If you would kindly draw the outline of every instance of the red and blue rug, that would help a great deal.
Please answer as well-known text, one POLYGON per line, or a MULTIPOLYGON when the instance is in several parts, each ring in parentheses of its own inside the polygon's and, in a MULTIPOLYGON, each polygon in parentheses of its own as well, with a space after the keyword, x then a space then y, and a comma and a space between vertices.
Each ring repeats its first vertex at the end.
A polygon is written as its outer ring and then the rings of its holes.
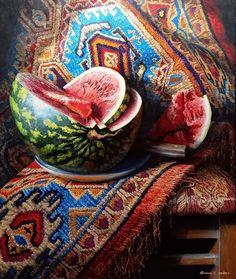
MULTIPOLYGON (((26 149, 19 139, 12 123, 7 101, 11 83, 17 72, 27 71, 43 77, 61 86, 88 68, 100 65, 116 69, 124 75, 129 83, 141 93, 144 101, 144 118, 142 132, 144 134, 166 107, 172 95, 181 89, 192 89, 202 94, 207 94, 213 109, 214 120, 231 120, 234 113, 234 77, 229 60, 233 60, 232 46, 225 40, 221 21, 211 15, 216 12, 212 1, 202 1, 198 0, 180 1, 174 0, 164 1, 132 0, 128 1, 96 0, 40 0, 35 4, 31 1, 21 9, 7 60, 7 74, 1 83, 0 116, 1 120, 0 133, 1 139, 0 156, 1 180, 2 184, 31 161, 26 149)), ((94 184, 86 184, 55 178, 44 171, 34 162, 0 189, 0 277, 7 278, 86 278, 134 278, 155 249, 160 235, 161 213, 170 196, 187 173, 194 171, 196 166, 208 162, 220 163, 227 162, 233 151, 225 145, 221 145, 221 136, 215 127, 205 147, 189 161, 181 162, 157 160, 155 165, 149 166, 135 175, 120 180, 94 184)))
MULTIPOLYGON (((90 67, 101 65, 114 68, 122 73, 132 85, 140 91, 144 100, 145 117, 143 127, 143 134, 152 126, 154 120, 160 116, 166 106, 171 95, 181 89, 190 88, 207 95, 212 105, 214 120, 232 119, 234 112, 234 77, 231 64, 234 63, 234 47, 227 40, 223 25, 220 19, 219 11, 212 0, 202 1, 198 0, 182 1, 173 0, 157 1, 144 0, 116 1, 107 0, 73 1, 40 0, 35 3, 30 0, 18 5, 15 11, 19 16, 15 27, 11 32, 8 39, 11 43, 5 56, 5 62, 0 79, 0 138, 0 185, 2 185, 31 161, 32 157, 20 139, 17 133, 9 111, 8 98, 11 84, 17 72, 32 72, 52 81, 61 87, 73 77, 90 67)), ((6 10, 12 4, 10 0, 6 10)))

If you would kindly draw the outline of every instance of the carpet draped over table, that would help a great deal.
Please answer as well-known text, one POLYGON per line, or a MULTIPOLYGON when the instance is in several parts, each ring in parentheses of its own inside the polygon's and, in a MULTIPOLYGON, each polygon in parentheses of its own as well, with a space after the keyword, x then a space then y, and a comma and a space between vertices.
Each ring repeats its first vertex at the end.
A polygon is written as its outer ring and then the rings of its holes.
MULTIPOLYGON (((24 166, 29 165, 0 189, 0 278, 94 278, 135 278, 151 255, 157 248, 161 234, 160 227, 164 207, 182 184, 200 180, 192 174, 199 170, 202 177, 208 179, 210 174, 219 173, 226 176, 226 171, 233 174, 235 161, 234 140, 234 130, 231 124, 234 111, 234 76, 232 71, 233 47, 227 40, 214 2, 197 0, 181 1, 174 0, 158 1, 139 0, 133 1, 89 0, 85 1, 63 0, 40 0, 34 8, 31 1, 21 9, 7 58, 7 74, 0 84, 1 91, 0 112, 1 123, 0 134, 2 140, 0 154, 1 180, 5 182, 24 166), (213 122, 207 139, 200 148, 183 161, 170 160, 156 157, 139 172, 131 176, 120 180, 101 183, 81 183, 55 177, 47 173, 35 161, 28 165, 31 158, 26 148, 18 138, 9 110, 7 101, 11 84, 17 72, 31 72, 61 86, 88 68, 99 65, 113 68, 121 72, 126 78, 129 84, 137 88, 141 94, 144 102, 144 117, 141 131, 144 135, 166 107, 173 94, 184 89, 192 89, 201 94, 207 94, 213 110, 213 122), (210 166, 207 173, 202 166, 210 166)), ((232 180, 228 180, 228 189, 223 204, 218 204, 219 212, 235 212, 235 204, 229 199, 236 194, 232 180)))

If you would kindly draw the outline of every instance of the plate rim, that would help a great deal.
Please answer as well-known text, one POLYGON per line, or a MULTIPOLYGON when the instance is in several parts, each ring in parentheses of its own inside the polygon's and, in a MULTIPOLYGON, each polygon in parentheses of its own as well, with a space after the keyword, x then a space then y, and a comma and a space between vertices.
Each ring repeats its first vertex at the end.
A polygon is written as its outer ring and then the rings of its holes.
MULTIPOLYGON (((128 168, 122 171, 123 170, 116 172, 112 172, 116 167, 112 168, 112 170, 110 171, 95 173, 82 173, 72 172, 55 167, 45 162, 40 158, 36 155, 35 158, 36 162, 45 170, 49 173, 63 178, 68 179, 84 182, 99 182, 121 178, 125 178, 124 177, 129 175, 136 171, 137 171, 148 162, 151 157, 151 153, 142 151, 143 153, 143 157, 139 159, 141 160, 136 165, 132 165, 131 168, 128 168)), ((132 154, 128 155, 132 157, 132 154)), ((126 160, 125 158, 123 162, 126 160)))

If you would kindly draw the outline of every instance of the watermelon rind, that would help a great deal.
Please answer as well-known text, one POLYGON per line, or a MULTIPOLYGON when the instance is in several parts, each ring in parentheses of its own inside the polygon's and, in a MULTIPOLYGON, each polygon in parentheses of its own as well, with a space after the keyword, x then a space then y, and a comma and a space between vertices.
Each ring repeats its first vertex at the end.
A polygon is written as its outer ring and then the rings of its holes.
POLYGON ((191 149, 195 149, 199 147, 206 137, 207 134, 210 127, 212 114, 211 107, 207 95, 200 95, 199 92, 194 91, 190 90, 183 90, 185 91, 180 91, 174 94, 170 103, 170 104, 148 133, 148 139, 154 143, 158 144, 161 143, 168 143, 189 146, 187 147, 191 149))
POLYGON ((20 76, 17 76, 13 83, 9 101, 10 105, 16 125, 23 139, 36 156, 48 164, 65 170, 78 167, 86 173, 103 172, 110 169, 115 166, 124 159, 132 146, 135 140, 139 130, 141 122, 141 109, 130 123, 121 129, 115 132, 110 131, 106 128, 101 130, 98 127, 90 128, 85 127, 75 120, 28 90, 21 83, 20 76), (92 132, 97 136, 92 139, 88 136, 92 132))
POLYGON ((113 131, 114 131, 118 130, 122 128, 127 125, 133 120, 140 110, 142 105, 142 99, 141 97, 136 90, 132 89, 130 89, 130 99, 129 104, 125 111, 120 116, 120 117, 106 127, 110 130, 113 131))
POLYGON ((100 121, 99 120, 94 118, 95 122, 99 129, 103 129, 107 128, 108 125, 116 121, 124 112, 128 107, 130 99, 130 95, 129 90, 127 90, 124 98, 122 102, 122 103, 119 108, 115 113, 105 124, 100 121))
POLYGON ((197 149, 205 139, 208 133, 211 123, 212 116, 212 112, 209 100, 206 94, 202 97, 203 99, 203 106, 205 110, 205 119, 203 125, 202 123, 202 128, 199 132, 199 134, 198 136, 193 144, 189 144, 189 147, 192 149, 197 149))
POLYGON ((110 124, 116 121, 121 115, 121 113, 122 115, 127 108, 128 108, 130 100, 130 90, 127 90, 124 98, 122 102, 122 103, 119 108, 115 113, 106 123, 106 127, 110 124))

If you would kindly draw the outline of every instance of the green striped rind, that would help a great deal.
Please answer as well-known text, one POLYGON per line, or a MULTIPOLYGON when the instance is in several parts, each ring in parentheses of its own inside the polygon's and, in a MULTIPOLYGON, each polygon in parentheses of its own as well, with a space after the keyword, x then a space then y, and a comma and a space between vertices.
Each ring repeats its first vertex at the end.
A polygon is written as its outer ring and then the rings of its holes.
MULTIPOLYGON (((68 168, 81 167, 85 172, 104 171, 114 166, 124 158, 133 143, 140 125, 139 116, 116 135, 98 140, 90 140, 87 136, 90 129, 82 126, 74 120, 58 111, 48 104, 40 100, 34 95, 27 91, 16 79, 13 84, 10 99, 10 106, 18 129, 26 143, 34 153, 47 163, 51 165, 67 169, 68 168)), ((97 129, 97 133, 103 135, 107 133, 105 129, 101 130, 97 129)))
POLYGON ((114 115, 113 116, 113 117, 109 119, 106 123, 106 125, 108 125, 112 123, 120 117, 123 112, 127 109, 130 99, 130 96, 128 91, 127 90, 125 96, 121 105, 114 115))

